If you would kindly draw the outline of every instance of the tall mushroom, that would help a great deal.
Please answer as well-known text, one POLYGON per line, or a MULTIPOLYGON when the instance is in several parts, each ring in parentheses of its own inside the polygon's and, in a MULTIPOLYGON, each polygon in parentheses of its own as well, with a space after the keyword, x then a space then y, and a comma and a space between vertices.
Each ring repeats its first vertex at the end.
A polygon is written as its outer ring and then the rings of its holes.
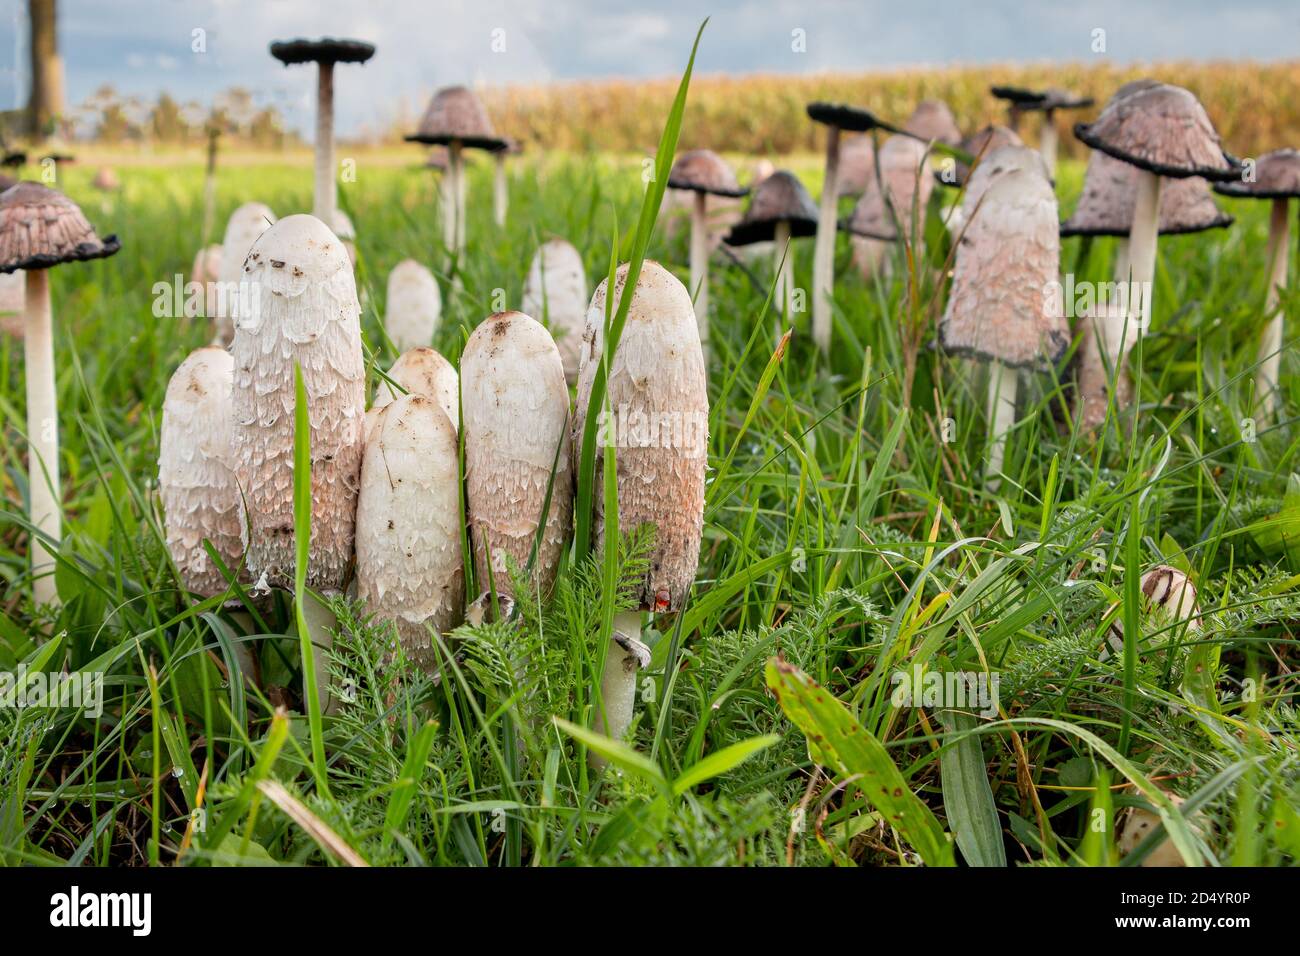
POLYGON ((1290 199, 1300 196, 1300 151, 1288 148, 1266 153, 1258 159, 1253 180, 1226 182, 1215 187, 1222 195, 1271 200, 1271 213, 1267 252, 1269 275, 1265 307, 1267 322, 1258 351, 1257 393, 1268 417, 1275 416, 1280 405, 1279 373, 1283 338, 1284 316, 1280 304, 1281 293, 1288 286, 1288 267, 1291 246, 1288 212, 1290 199))
POLYGON ((242 559, 240 493, 232 466, 232 416, 233 358, 227 350, 212 345, 192 352, 178 367, 169 382, 164 398, 159 447, 159 487, 163 504, 167 545, 185 588, 204 598, 226 591, 228 581, 210 559, 203 544, 206 539, 230 570, 236 570, 242 559))
POLYGON ((695 297, 695 310, 700 328, 700 337, 707 349, 709 294, 708 288, 709 228, 707 206, 709 195, 736 198, 746 195, 749 191, 740 186, 730 165, 712 150, 698 149, 685 152, 676 159, 671 169, 667 184, 670 189, 692 192, 694 196, 691 217, 690 264, 690 287, 695 297))
POLYGON ((471 334, 460 360, 467 497, 477 585, 480 591, 511 595, 513 590, 505 562, 509 557, 520 571, 526 568, 541 523, 545 525, 531 572, 532 585, 544 596, 549 592, 571 532, 573 487, 569 426, 569 396, 560 355, 548 331, 535 320, 519 311, 490 315, 471 334), (542 515, 549 485, 549 509, 542 515))
POLYGON ((1093 105, 1094 100, 1089 97, 1080 96, 1058 88, 1053 88, 1037 91, 1008 86, 995 86, 990 89, 993 95, 1008 102, 1008 124, 1011 129, 1018 131, 1019 118, 1023 112, 1043 112, 1043 120, 1039 136, 1039 150, 1049 171, 1049 177, 1055 177, 1059 139, 1054 120, 1056 110, 1082 109, 1093 105))
POLYGON ((973 355, 990 363, 989 394, 990 450, 987 469, 989 488, 995 488, 1002 470, 1007 433, 1014 423, 1019 368, 1041 368, 1057 360, 1071 341, 1060 301, 1045 293, 1058 284, 1059 242, 1056 199, 1049 181, 1031 168, 1005 172, 991 182, 958 245, 951 291, 939 328, 940 344, 949 351, 973 355))
POLYGON ((444 177, 444 199, 450 200, 451 206, 442 210, 445 247, 451 255, 463 251, 465 243, 465 189, 463 149, 478 148, 493 152, 507 148, 509 142, 496 134, 485 108, 478 96, 463 85, 440 89, 434 96, 420 121, 417 132, 405 137, 407 141, 448 146, 448 167, 444 177))
POLYGON ((923 240, 925 214, 934 183, 929 169, 926 146, 915 140, 891 135, 881 147, 878 161, 879 183, 871 182, 842 228, 854 236, 877 241, 915 243, 919 246, 923 240))
MULTIPOLYGON (((616 615, 603 675, 597 729, 614 738, 624 738, 633 718, 637 669, 648 664, 648 652, 640 640, 643 612, 666 613, 679 611, 689 593, 698 565, 702 529, 707 457, 708 402, 703 355, 689 292, 674 276, 656 262, 645 261, 629 306, 624 327, 608 368, 606 403, 613 417, 603 430, 607 441, 614 442, 617 471, 618 529, 626 532, 648 524, 655 529, 654 549, 637 592, 637 608, 616 615)), ((593 382, 602 358, 608 280, 597 287, 588 312, 575 419, 579 426, 586 420, 593 382)), ((603 542, 605 514, 602 495, 594 495, 596 543, 603 542)), ((624 295, 629 266, 622 264, 615 274, 615 296, 624 295)), ((594 486, 602 485, 603 456, 597 453, 594 486)))
MULTIPOLYGON (((254 296, 236 318, 232 350, 235 366, 233 396, 235 468, 247 511, 242 527, 249 571, 258 588, 293 589, 295 564, 294 495, 295 367, 300 365, 308 403, 312 499, 307 586, 328 595, 342 591, 352 559, 356 504, 363 446, 365 372, 354 276, 344 247, 325 224, 313 216, 299 214, 280 219, 256 240, 243 267, 254 296)), ((328 611, 314 600, 303 601, 314 643, 329 646, 333 623, 328 611)), ((328 707, 326 655, 315 660, 322 708, 328 707)))
POLYGON ((780 170, 765 178, 755 189, 744 218, 728 232, 724 240, 729 246, 743 246, 759 242, 773 241, 774 268, 777 272, 775 306, 782 316, 789 312, 794 289, 793 272, 793 248, 788 248, 792 239, 815 235, 818 227, 817 209, 803 184, 791 172, 780 170))
POLYGON ((439 326, 442 309, 441 293, 437 281, 429 269, 413 259, 407 259, 398 263, 388 276, 383 329, 399 352, 431 344, 439 326))
POLYGON ((316 125, 314 149, 314 185, 313 216, 334 228, 337 198, 334 153, 333 103, 334 95, 334 68, 337 63, 366 63, 375 53, 375 45, 362 41, 327 37, 315 40, 301 39, 271 42, 270 54, 287 66, 315 62, 318 66, 316 125))
POLYGON ((588 300, 587 279, 582 256, 572 244, 560 238, 552 238, 541 245, 533 257, 523 288, 521 311, 542 321, 552 334, 562 358, 566 381, 571 385, 576 383, 588 300))
POLYGON ((256 240, 277 220, 269 207, 257 202, 249 202, 242 205, 232 212, 226 228, 219 258, 218 282, 215 291, 215 308, 212 313, 215 329, 213 344, 229 346, 235 334, 235 319, 241 308, 240 298, 241 284, 244 280, 244 267, 246 258, 256 240))
POLYGON ((368 421, 377 412, 404 394, 417 394, 433 400, 447 416, 454 430, 459 430, 459 380, 455 368, 438 351, 424 346, 411 349, 401 355, 387 371, 386 378, 378 383, 371 409, 367 414, 368 421))
POLYGON ((394 622, 399 643, 408 657, 430 675, 436 672, 436 656, 428 629, 443 634, 458 625, 463 611, 464 576, 460 534, 460 487, 457 433, 440 404, 421 394, 408 394, 385 406, 365 443, 356 513, 356 575, 358 595, 380 619, 394 622))
MULTIPOLYGON (((35 182, 23 181, 0 194, 0 273, 25 272, 24 315, 24 348, 26 371, 29 519, 37 531, 56 542, 61 538, 60 472, 52 313, 48 270, 60 264, 109 257, 121 248, 116 236, 98 237, 80 209, 63 194, 35 182)), ((34 598, 38 604, 52 603, 59 599, 54 581, 54 548, 34 533, 29 546, 32 564, 34 598)))
MULTIPOLYGON (((1129 275, 1128 238, 1133 222, 1139 175, 1139 169, 1096 150, 1090 155, 1081 196, 1071 217, 1061 224, 1060 236, 1111 236, 1117 239, 1118 249, 1114 271, 1116 301, 1097 301, 1081 313, 1082 334, 1077 373, 1078 415, 1085 429, 1094 429, 1104 423, 1113 388, 1115 407, 1124 409, 1131 399, 1132 385, 1122 367, 1139 331, 1135 323, 1126 323, 1128 299, 1126 292, 1129 275)), ((1206 181, 1198 177, 1172 180, 1160 192, 1158 230, 1161 235, 1189 234, 1231 225, 1234 220, 1217 209, 1206 181)))
POLYGON ((1092 125, 1076 124, 1075 135, 1086 144, 1138 168, 1139 173, 1129 245, 1131 280, 1128 289, 1127 315, 1137 322, 1136 335, 1146 334, 1152 313, 1152 293, 1159 222, 1160 195, 1163 179, 1196 176, 1221 181, 1233 178, 1241 171, 1238 163, 1223 151, 1218 135, 1198 99, 1186 89, 1159 83, 1111 102, 1092 125))
MULTIPOLYGON (((841 131, 864 133, 879 128, 895 134, 912 135, 881 120, 869 111, 848 105, 813 102, 806 107, 807 114, 811 119, 828 127, 824 178, 819 211, 816 223, 816 238, 814 251, 812 324, 814 341, 823 352, 828 351, 831 337, 831 295, 834 278, 834 252, 838 218, 837 202, 839 195, 837 180, 839 162, 841 131)), ((777 246, 784 245, 778 237, 777 246)))

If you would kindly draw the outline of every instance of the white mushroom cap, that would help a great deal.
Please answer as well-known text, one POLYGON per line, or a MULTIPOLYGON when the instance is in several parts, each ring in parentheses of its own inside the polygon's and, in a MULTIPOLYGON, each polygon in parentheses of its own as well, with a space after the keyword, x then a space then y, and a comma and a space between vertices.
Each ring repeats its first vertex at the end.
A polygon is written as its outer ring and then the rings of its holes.
POLYGON ((492 581, 498 593, 512 594, 506 563, 507 555, 522 572, 532 550, 553 470, 554 478, 546 527, 531 577, 544 596, 549 590, 571 531, 573 487, 569 428, 569 396, 560 355, 549 332, 538 322, 521 312, 502 312, 486 318, 470 336, 461 358, 462 400, 467 496, 478 589, 488 590, 488 555, 490 550, 492 581))
POLYGON ((1050 183, 1051 175, 1040 153, 1022 145, 1008 144, 993 148, 977 161, 977 165, 966 179, 962 208, 963 221, 970 221, 988 187, 997 176, 1015 170, 1026 170, 1035 173, 1050 183))
POLYGON ((163 404, 159 456, 159 484, 164 511, 167 545, 186 589, 205 598, 226 591, 227 581, 207 555, 203 542, 206 538, 232 573, 238 570, 242 558, 240 496, 231 462, 233 358, 225 349, 205 346, 188 355, 169 381, 163 404))
POLYGON ((437 403, 421 395, 404 395, 381 410, 375 428, 366 443, 356 515, 356 574, 358 595, 381 620, 395 621, 399 641, 407 655, 428 672, 433 672, 436 662, 427 626, 442 634, 456 626, 461 619, 464 599, 464 579, 460 532, 458 445, 455 430, 437 403))
MULTIPOLYGON (((387 371, 387 377, 410 394, 421 395, 434 400, 448 417, 454 431, 459 428, 459 381, 455 368, 437 351, 428 347, 416 347, 402 354, 387 371)), ((399 396, 386 380, 381 380, 377 387, 371 411, 381 410, 399 396)))
POLYGON ((218 281, 220 276, 220 270, 222 259, 222 245, 214 243, 198 250, 195 255, 190 276, 190 281, 202 284, 218 281))
MULTIPOLYGON (((690 295, 685 286, 658 263, 648 260, 644 263, 609 372, 607 398, 613 417, 602 430, 605 440, 616 443, 620 534, 647 524, 656 527, 655 543, 640 596, 643 609, 661 612, 679 610, 690 589, 697 569, 702 528, 707 456, 708 401, 703 355, 690 295)), ((574 432, 580 436, 603 346, 607 279, 597 287, 588 310, 574 432)), ((595 494, 595 541, 603 541, 603 499, 595 494)), ((622 264, 616 274, 616 294, 621 296, 629 266, 622 264)), ((596 455, 595 487, 602 487, 603 455, 596 455)), ((575 452, 580 450, 580 439, 575 439, 575 452)))
POLYGON ((294 564, 293 493, 295 362, 301 364, 311 420, 312 531, 307 584, 320 591, 342 588, 351 561, 356 498, 362 454, 365 376, 360 337, 358 304, 353 273, 341 243, 321 221, 309 215, 294 215, 279 221, 258 239, 247 257, 243 273, 255 295, 254 307, 237 321, 232 352, 235 364, 234 405, 236 470, 248 505, 248 561, 253 580, 284 588, 292 587, 294 564))
POLYGON ((1059 240, 1056 199, 1050 184, 1036 171, 1018 170, 996 176, 985 193, 978 213, 968 225, 958 245, 953 281, 947 305, 939 326, 940 340, 946 350, 974 355, 1015 367, 1040 367, 1056 360, 1071 342, 1060 295, 1051 295, 1053 289, 1059 290, 1059 240))
POLYGON ((389 274, 384 319, 385 331, 397 349, 403 352, 419 346, 431 345, 439 325, 442 308, 440 289, 434 276, 426 267, 412 259, 406 259, 396 265, 389 274))
POLYGON ((588 298, 587 279, 582 257, 575 247, 563 239, 553 238, 544 243, 534 255, 524 284, 521 311, 542 321, 551 332, 562 357, 566 380, 570 385, 576 381, 588 298))
MULTIPOLYGON (((1117 841, 1121 856, 1128 856, 1139 846, 1146 837, 1160 825, 1161 821, 1157 814, 1140 807, 1130 807, 1124 815, 1117 841)), ((1181 867, 1186 865, 1181 854, 1166 833, 1146 856, 1140 865, 1144 867, 1181 867)), ((1203 831, 1203 818, 1197 813, 1189 820, 1194 830, 1203 831)), ((1181 808, 1185 802, 1183 798, 1174 794, 1166 794, 1175 807, 1181 808)))
POLYGON ((221 344, 229 345, 234 336, 234 318, 240 307, 238 300, 239 284, 245 277, 243 271, 244 262, 255 241, 277 220, 269 207, 256 201, 239 206, 229 217, 219 260, 220 269, 217 279, 220 284, 217 290, 212 314, 215 318, 216 338, 221 344))

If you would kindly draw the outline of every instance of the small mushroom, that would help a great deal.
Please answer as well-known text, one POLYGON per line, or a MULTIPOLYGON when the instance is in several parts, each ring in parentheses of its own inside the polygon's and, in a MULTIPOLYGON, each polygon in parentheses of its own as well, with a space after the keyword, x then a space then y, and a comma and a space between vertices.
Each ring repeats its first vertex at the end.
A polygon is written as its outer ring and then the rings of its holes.
MULTIPOLYGON (((1144 573, 1140 580, 1140 588, 1143 612, 1152 616, 1157 623, 1167 625, 1184 622, 1189 632, 1200 632, 1201 620, 1196 587, 1183 571, 1168 565, 1157 565, 1144 573)), ((1108 630, 1107 640, 1111 648, 1118 654, 1123 654, 1124 631, 1121 617, 1117 617, 1108 630)), ((1104 648, 1100 659, 1105 660, 1109 655, 1104 648)))
MULTIPOLYGON (((387 378, 409 394, 421 395, 434 401, 447 416, 454 430, 459 430, 459 381, 455 368, 439 353, 430 347, 420 346, 409 350, 401 355, 387 372, 387 378)), ((402 394, 394 390, 388 380, 380 380, 371 409, 367 414, 367 437, 370 431, 372 417, 402 394)))
MULTIPOLYGON (((656 262, 646 260, 627 311, 626 321, 609 367, 606 400, 614 421, 604 422, 605 441, 614 442, 617 467, 618 527, 624 533, 645 525, 655 528, 654 550, 649 554, 645 577, 637 591, 637 608, 617 614, 602 680, 602 708, 597 717, 596 729, 618 739, 626 735, 633 716, 637 669, 649 662, 641 637, 642 612, 667 613, 679 611, 688 596, 698 565, 703 522, 709 408, 703 355, 689 292, 673 275, 656 262)), ((589 307, 574 422, 585 422, 595 373, 601 361, 608 280, 598 285, 589 307)), ((603 543, 605 518, 602 495, 594 496, 594 542, 603 543)), ((622 264, 615 274, 615 296, 624 294, 629 265, 622 264)), ((596 454, 594 485, 601 488, 604 455, 596 454)))
POLYGON ((536 316, 549 329, 562 357, 566 381, 571 385, 576 383, 588 300, 587 279, 582 256, 574 246, 561 238, 552 238, 539 247, 532 260, 523 288, 521 311, 530 316, 536 316))
POLYGON ((991 442, 987 470, 989 488, 996 488, 1002 468, 1007 433, 1014 423, 1019 368, 1041 368, 1057 360, 1071 341, 1060 302, 1045 293, 1059 281, 1059 242, 1056 198, 1048 181, 1036 171, 1022 168, 996 176, 985 192, 977 214, 967 226, 958 246, 951 291, 939 328, 940 344, 949 351, 973 355, 989 362, 989 417, 991 442))
POLYGON ((461 357, 462 413, 468 510, 478 589, 513 594, 506 563, 508 557, 521 570, 525 569, 544 518, 544 526, 530 580, 542 596, 548 595, 571 531, 573 494, 569 425, 569 396, 559 352, 547 329, 520 311, 490 315, 472 332, 461 357), (549 511, 542 515, 549 484, 549 511))
POLYGON ((1075 134, 1083 142, 1139 169, 1129 247, 1131 279, 1128 288, 1127 313, 1136 324, 1136 335, 1145 334, 1150 325, 1162 179, 1198 176, 1222 182, 1240 174, 1239 164, 1223 151, 1218 135, 1198 99, 1185 89, 1160 83, 1112 100, 1092 124, 1076 124, 1075 134))
POLYGON ((452 254, 463 251, 465 244, 465 188, 463 154, 464 148, 476 148, 494 152, 506 148, 509 142, 496 134, 485 108, 478 96, 463 85, 441 88, 434 96, 420 121, 417 132, 405 137, 407 141, 448 146, 448 168, 444 176, 445 198, 450 200, 450 206, 443 209, 444 246, 452 254))
POLYGON ((408 394, 385 406, 366 442, 356 513, 356 575, 358 595, 380 619, 394 621, 399 642, 407 656, 430 675, 436 672, 436 657, 428 630, 446 634, 460 622, 464 598, 464 574, 460 535, 460 486, 456 429, 437 402, 423 395, 408 394))
POLYGON ((337 63, 366 63, 375 53, 375 45, 362 41, 327 37, 315 40, 299 39, 271 42, 270 54, 287 66, 315 62, 318 67, 316 124, 314 150, 314 190, 313 215, 324 223, 334 226, 337 197, 334 152, 333 108, 334 68, 337 63))
POLYGON ((232 573, 238 569, 242 559, 240 493, 232 466, 232 413, 233 359, 227 350, 210 345, 193 352, 182 362, 169 381, 163 404, 159 452, 159 485, 164 513, 167 545, 185 588, 204 599, 226 591, 228 582, 203 548, 206 539, 232 573))
POLYGON ((1057 110, 1072 110, 1090 107, 1095 102, 1092 98, 1080 96, 1058 88, 1034 91, 1008 86, 993 86, 990 91, 997 97, 1008 101, 1009 128, 1018 132, 1019 117, 1025 112, 1043 112, 1043 121, 1039 136, 1039 150, 1048 169, 1049 179, 1055 176, 1059 138, 1055 125, 1055 114, 1057 110))
POLYGON ((1223 195, 1272 201, 1268 243, 1269 281, 1265 305, 1265 316, 1269 318, 1260 343, 1256 391, 1268 416, 1275 417, 1280 403, 1279 376, 1283 337, 1284 315, 1279 305, 1281 294, 1288 286, 1288 265, 1291 253, 1291 244, 1288 212, 1290 200, 1300 196, 1300 151, 1288 148, 1266 153, 1258 159, 1253 180, 1226 182, 1215 186, 1223 195))
MULTIPOLYGON (((818 226, 817 209, 803 184, 790 172, 781 169, 767 177, 755 188, 745 218, 730 230, 724 240, 730 246, 743 246, 759 242, 773 241, 774 268, 777 272, 775 303, 783 316, 789 313, 794 292, 793 269, 793 250, 789 248, 791 239, 815 235, 818 226)), ((829 342, 828 328, 822 331, 829 342)))
MULTIPOLYGON (((1117 842, 1121 856, 1129 856, 1153 832, 1161 826, 1161 819, 1157 813, 1142 807, 1127 808, 1123 816, 1117 842)), ((1183 867, 1187 865, 1181 853, 1166 833, 1143 859, 1140 867, 1183 867)), ((1204 835, 1205 820, 1198 812, 1188 821, 1194 830, 1204 835)), ((1181 810, 1185 802, 1183 797, 1173 794, 1166 794, 1175 807, 1181 810)))
POLYGON ((430 270, 413 259, 406 259, 396 265, 388 276, 384 321, 385 331, 395 347, 401 352, 431 344, 438 329, 442 311, 442 301, 439 285, 430 270))
POLYGON ((700 327, 700 336, 707 348, 709 296, 708 283, 709 229, 707 206, 709 195, 739 199, 749 191, 739 186, 733 170, 723 159, 711 150, 699 149, 686 152, 678 157, 671 168, 667 185, 671 189, 694 193, 691 218, 690 263, 691 282, 690 287, 695 296, 695 311, 700 327))
MULTIPOLYGON (((26 371, 29 519, 34 527, 57 543, 61 535, 58 425, 52 313, 48 270, 64 263, 110 257, 121 248, 116 236, 98 237, 79 208, 63 194, 36 182, 24 181, 0 193, 0 274, 24 270, 24 350, 26 371)), ((54 575, 54 548, 34 535, 29 545, 32 564, 34 598, 39 605, 58 601, 54 575)))
POLYGON ((247 257, 255 242, 276 220, 274 213, 265 204, 250 202, 242 205, 233 211, 227 223, 219 258, 219 280, 213 294, 215 298, 214 308, 208 313, 214 317, 215 332, 213 344, 229 346, 234 337, 236 317, 244 306, 240 300, 241 284, 245 278, 244 265, 247 257))

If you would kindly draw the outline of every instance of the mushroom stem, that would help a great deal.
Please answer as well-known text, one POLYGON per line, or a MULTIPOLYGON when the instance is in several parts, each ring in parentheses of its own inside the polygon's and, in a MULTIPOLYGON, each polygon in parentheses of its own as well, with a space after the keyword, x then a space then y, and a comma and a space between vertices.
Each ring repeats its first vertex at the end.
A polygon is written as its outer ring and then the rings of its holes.
POLYGON ((1280 362, 1283 339, 1283 311, 1279 306, 1280 294, 1287 287, 1290 240, 1290 230, 1288 214, 1289 199, 1277 198, 1272 201, 1268 249, 1270 261, 1269 284, 1266 299, 1265 314, 1270 317, 1260 344, 1256 391, 1266 416, 1275 417, 1280 403, 1280 362))
POLYGON ((448 147, 448 156, 447 165, 441 179, 442 193, 442 209, 444 246, 448 254, 454 256, 457 246, 460 189, 459 182, 461 159, 461 148, 459 142, 452 142, 448 147))
POLYGON ((494 217, 496 225, 500 228, 505 227, 508 205, 508 185, 506 171, 506 150, 498 150, 494 157, 495 164, 494 177, 494 217))
POLYGON ((1057 165, 1058 143, 1058 135, 1054 121, 1054 113, 1051 109, 1044 112, 1040 136, 1039 148, 1040 154, 1047 168, 1049 176, 1054 179, 1057 165))
POLYGON ((988 402, 988 416, 990 424, 991 443, 986 473, 989 488, 995 491, 1000 483, 999 476, 1003 467, 1007 434, 1014 424, 1018 382, 1017 369, 995 361, 989 365, 988 402))
MULTIPOLYGON (((635 708, 638 662, 634 654, 626 649, 615 639, 610 639, 601 684, 601 707, 597 714, 595 726, 598 731, 616 740, 623 740, 630 726, 635 708)), ((642 627, 642 612, 637 610, 617 613, 612 624, 614 632, 639 643, 642 627)), ((598 767, 603 766, 604 760, 593 754, 592 764, 598 767)))
POLYGON ((1158 234, 1158 212, 1162 181, 1160 175, 1140 169, 1129 242, 1130 280, 1127 287, 1127 314, 1133 318, 1133 342, 1148 332, 1152 315, 1152 295, 1158 234))
POLYGON ((791 229, 789 221, 781 221, 775 224, 773 242, 774 268, 776 275, 776 283, 774 293, 774 305, 778 314, 778 333, 787 318, 793 278, 792 265, 791 229))
POLYGON ((813 314, 812 318, 813 338, 819 349, 824 353, 829 351, 831 335, 831 309, 830 298, 834 277, 834 255, 837 226, 838 171, 840 132, 839 127, 831 126, 828 130, 824 181, 821 196, 814 254, 813 314))
POLYGON ((464 252, 466 245, 467 191, 467 182, 466 171, 462 147, 457 143, 458 154, 457 159, 456 185, 457 189, 456 202, 456 249, 459 257, 464 252))
MULTIPOLYGON (((56 395, 52 329, 52 315, 47 269, 30 269, 26 271, 25 326, 26 399, 27 403, 29 518, 34 527, 56 541, 61 537, 61 517, 58 498, 59 473, 56 395)), ((57 603, 54 551, 33 533, 29 548, 32 567, 34 596, 37 604, 57 603)))
POLYGON ((315 139, 315 169, 313 214, 333 231, 336 202, 333 124, 333 63, 321 61, 318 65, 318 92, 315 139))
POLYGON ((701 343, 707 347, 709 323, 708 317, 709 301, 708 276, 709 257, 706 213, 707 205, 707 194, 698 190, 694 195, 691 219, 690 260, 690 288, 694 295, 695 310, 701 343))

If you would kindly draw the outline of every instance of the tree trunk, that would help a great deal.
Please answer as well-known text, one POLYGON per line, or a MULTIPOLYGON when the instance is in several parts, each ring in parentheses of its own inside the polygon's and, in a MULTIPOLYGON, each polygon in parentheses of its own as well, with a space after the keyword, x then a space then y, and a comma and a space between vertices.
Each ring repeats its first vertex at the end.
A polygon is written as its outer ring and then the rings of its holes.
POLYGON ((56 0, 28 0, 30 31, 31 92, 28 107, 29 132, 35 141, 42 143, 52 131, 54 122, 64 111, 64 89, 62 61, 58 54, 56 0))

